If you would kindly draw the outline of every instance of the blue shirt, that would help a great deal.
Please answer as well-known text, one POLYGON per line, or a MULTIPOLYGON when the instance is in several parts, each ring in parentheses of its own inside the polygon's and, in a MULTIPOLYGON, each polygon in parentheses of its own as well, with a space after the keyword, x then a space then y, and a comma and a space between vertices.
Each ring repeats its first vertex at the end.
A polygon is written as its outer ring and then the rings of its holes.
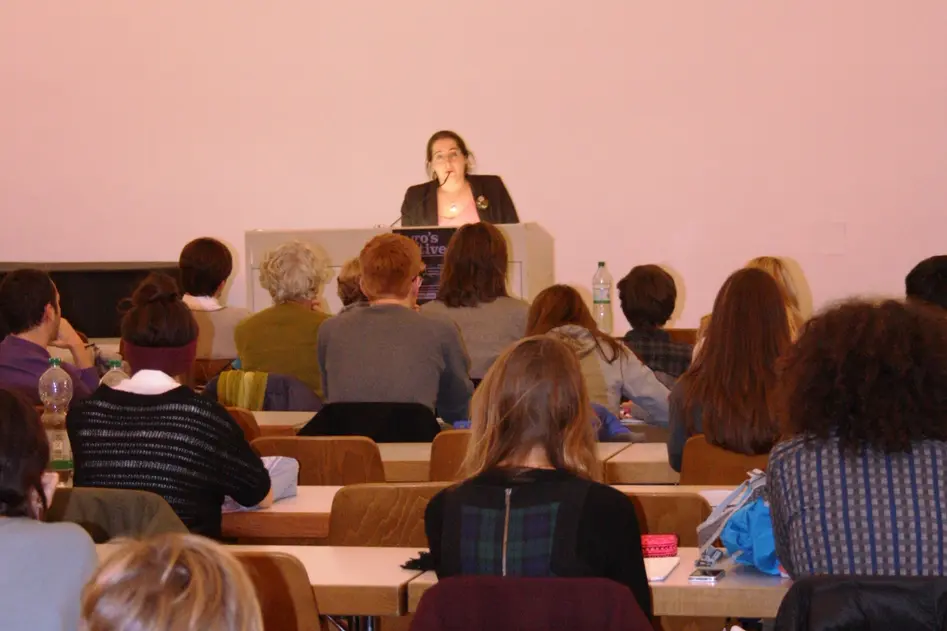
MULTIPOLYGON (((34 404, 39 404, 38 383, 40 377, 49 367, 50 355, 46 348, 24 339, 8 334, 0 344, 0 387, 19 391, 28 396, 34 404)), ((60 365, 72 378, 74 399, 86 398, 97 388, 99 379, 97 370, 94 366, 81 370, 74 365, 64 362, 60 365)))

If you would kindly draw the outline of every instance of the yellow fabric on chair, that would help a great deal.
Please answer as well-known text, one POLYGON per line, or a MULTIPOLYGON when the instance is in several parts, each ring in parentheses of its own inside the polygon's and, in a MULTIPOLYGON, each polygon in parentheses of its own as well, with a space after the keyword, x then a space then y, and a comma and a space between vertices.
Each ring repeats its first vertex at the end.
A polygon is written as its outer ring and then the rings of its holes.
POLYGON ((219 403, 225 406, 238 407, 253 411, 259 411, 263 408, 268 378, 268 374, 263 372, 253 372, 237 370, 230 370, 220 374, 217 386, 217 398, 219 403))

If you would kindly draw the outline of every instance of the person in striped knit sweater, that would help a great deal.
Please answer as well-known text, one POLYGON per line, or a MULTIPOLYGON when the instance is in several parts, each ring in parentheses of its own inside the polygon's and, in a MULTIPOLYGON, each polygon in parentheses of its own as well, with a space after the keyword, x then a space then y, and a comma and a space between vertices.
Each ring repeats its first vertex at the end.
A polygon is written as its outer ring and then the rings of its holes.
POLYGON ((240 428, 223 407, 179 383, 194 361, 198 328, 173 279, 163 274, 150 274, 133 293, 130 310, 123 317, 121 329, 125 358, 131 367, 132 377, 114 387, 100 386, 91 397, 75 405, 67 415, 67 427, 74 454, 74 486, 144 490, 162 495, 191 532, 214 538, 220 538, 222 502, 228 495, 243 506, 268 505, 272 500, 269 475, 260 458, 252 451, 240 428))

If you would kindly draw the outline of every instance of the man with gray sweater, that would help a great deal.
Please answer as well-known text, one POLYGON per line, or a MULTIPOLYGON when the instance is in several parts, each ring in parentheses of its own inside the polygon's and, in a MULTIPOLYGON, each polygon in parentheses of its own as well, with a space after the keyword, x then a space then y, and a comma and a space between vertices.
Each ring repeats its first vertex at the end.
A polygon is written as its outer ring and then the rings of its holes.
POLYGON ((360 286, 371 304, 336 315, 323 323, 318 335, 318 356, 326 402, 364 402, 419 403, 437 411, 439 416, 448 422, 468 419, 469 402, 473 389, 469 376, 470 362, 457 327, 448 320, 419 313, 414 309, 423 269, 420 250, 413 240, 400 235, 384 234, 373 238, 362 250, 359 257, 361 272, 360 286))

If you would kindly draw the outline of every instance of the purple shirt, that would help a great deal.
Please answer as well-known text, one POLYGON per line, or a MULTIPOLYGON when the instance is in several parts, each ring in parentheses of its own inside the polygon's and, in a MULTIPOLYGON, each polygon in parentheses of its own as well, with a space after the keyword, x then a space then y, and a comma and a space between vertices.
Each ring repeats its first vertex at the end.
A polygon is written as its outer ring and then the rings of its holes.
MULTIPOLYGON (((39 404, 38 383, 40 377, 49 367, 49 354, 46 348, 12 335, 7 335, 0 344, 0 387, 19 390, 28 396, 34 403, 39 404)), ((98 386, 99 377, 95 366, 80 370, 75 365, 64 362, 60 366, 73 378, 73 399, 82 399, 88 397, 98 386)))

